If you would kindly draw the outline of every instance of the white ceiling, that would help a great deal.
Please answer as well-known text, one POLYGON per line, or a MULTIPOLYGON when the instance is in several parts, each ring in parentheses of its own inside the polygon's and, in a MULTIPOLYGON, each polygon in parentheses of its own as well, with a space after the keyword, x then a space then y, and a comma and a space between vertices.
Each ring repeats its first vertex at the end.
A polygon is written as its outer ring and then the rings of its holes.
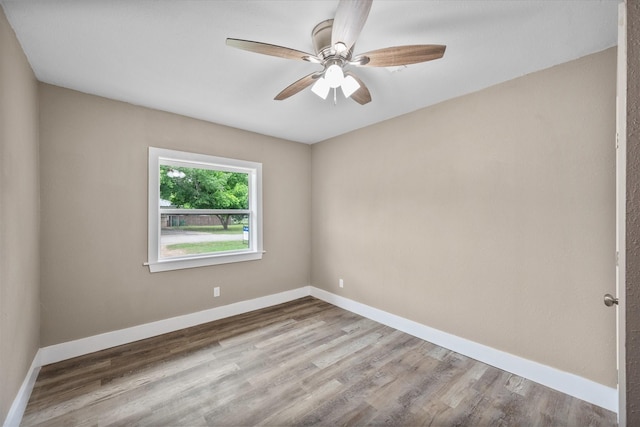
POLYGON ((617 42, 617 0, 497 0, 435 1, 375 0, 355 48, 355 54, 385 47, 409 44, 446 44, 444 59, 413 65, 394 71, 381 68, 358 68, 354 70, 367 85, 374 100, 364 107, 338 94, 337 106, 331 100, 323 101, 308 89, 282 102, 272 98, 299 77, 321 69, 320 65, 256 54, 225 46, 226 37, 254 40, 314 53, 310 33, 318 22, 334 17, 338 0, 236 0, 232 1, 146 0, 0 0, 7 16, 39 81, 293 141, 314 143, 449 99, 614 46, 617 42))

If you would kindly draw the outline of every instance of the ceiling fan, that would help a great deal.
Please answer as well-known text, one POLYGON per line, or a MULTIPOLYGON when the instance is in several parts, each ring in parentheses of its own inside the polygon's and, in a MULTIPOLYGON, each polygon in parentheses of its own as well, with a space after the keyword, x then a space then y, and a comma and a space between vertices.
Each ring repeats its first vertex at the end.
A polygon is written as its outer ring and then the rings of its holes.
POLYGON ((334 19, 325 20, 314 27, 312 37, 315 54, 308 53, 285 47, 254 41, 231 38, 226 38, 226 45, 257 53, 289 59, 301 60, 322 65, 324 69, 303 77, 287 87, 276 96, 274 100, 284 100, 312 85, 311 90, 325 100, 330 90, 334 88, 334 103, 338 86, 342 89, 344 95, 363 105, 371 101, 371 95, 364 83, 357 76, 347 69, 349 66, 364 67, 394 67, 424 62, 441 58, 444 54, 446 45, 408 45, 380 49, 353 56, 354 45, 366 21, 373 0, 340 0, 334 19))

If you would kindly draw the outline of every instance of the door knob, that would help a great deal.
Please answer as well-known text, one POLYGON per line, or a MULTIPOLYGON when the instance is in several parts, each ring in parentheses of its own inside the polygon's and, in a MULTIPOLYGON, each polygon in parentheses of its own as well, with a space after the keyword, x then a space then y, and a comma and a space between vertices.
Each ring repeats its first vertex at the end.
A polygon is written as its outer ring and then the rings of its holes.
POLYGON ((612 295, 607 293, 607 294, 604 295, 604 304, 608 307, 615 305, 613 304, 618 305, 619 301, 618 298, 613 297, 612 295))

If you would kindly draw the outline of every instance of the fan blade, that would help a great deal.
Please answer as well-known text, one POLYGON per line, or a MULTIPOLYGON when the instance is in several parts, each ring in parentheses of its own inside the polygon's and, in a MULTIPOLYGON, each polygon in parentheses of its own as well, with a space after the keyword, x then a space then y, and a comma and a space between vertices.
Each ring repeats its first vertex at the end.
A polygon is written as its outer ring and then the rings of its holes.
POLYGON ((333 23, 332 34, 332 46, 336 46, 337 42, 345 45, 346 52, 354 45, 366 21, 372 4, 372 0, 341 0, 338 7, 333 23))
POLYGON ((263 54, 287 59, 302 60, 319 63, 320 61, 315 55, 285 47, 259 42, 253 41, 230 38, 226 38, 226 44, 229 46, 248 51, 263 54))
POLYGON ((369 52, 359 55, 351 63, 359 66, 372 67, 386 67, 413 64, 437 59, 441 58, 444 54, 446 46, 442 45, 408 45, 406 46, 401 46, 385 48, 369 52), (366 58, 369 59, 367 63, 366 58))
POLYGON ((288 98, 296 94, 312 84, 321 76, 322 76, 323 72, 314 72, 298 80, 286 88, 277 95, 274 99, 277 100, 283 100, 288 98))
POLYGON ((362 105, 364 105, 368 103, 372 100, 371 95, 368 89, 364 83, 355 75, 349 72, 344 75, 353 77, 357 81, 360 86, 360 88, 355 91, 350 97, 352 99, 362 105))

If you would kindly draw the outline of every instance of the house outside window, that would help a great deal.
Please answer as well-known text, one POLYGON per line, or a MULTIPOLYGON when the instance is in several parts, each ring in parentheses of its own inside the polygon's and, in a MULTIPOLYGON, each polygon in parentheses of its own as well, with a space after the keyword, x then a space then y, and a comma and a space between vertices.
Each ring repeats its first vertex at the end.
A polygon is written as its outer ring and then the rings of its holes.
POLYGON ((261 259, 263 251, 262 230, 261 163, 151 147, 149 151, 149 173, 148 264, 151 272, 163 271, 261 259))

